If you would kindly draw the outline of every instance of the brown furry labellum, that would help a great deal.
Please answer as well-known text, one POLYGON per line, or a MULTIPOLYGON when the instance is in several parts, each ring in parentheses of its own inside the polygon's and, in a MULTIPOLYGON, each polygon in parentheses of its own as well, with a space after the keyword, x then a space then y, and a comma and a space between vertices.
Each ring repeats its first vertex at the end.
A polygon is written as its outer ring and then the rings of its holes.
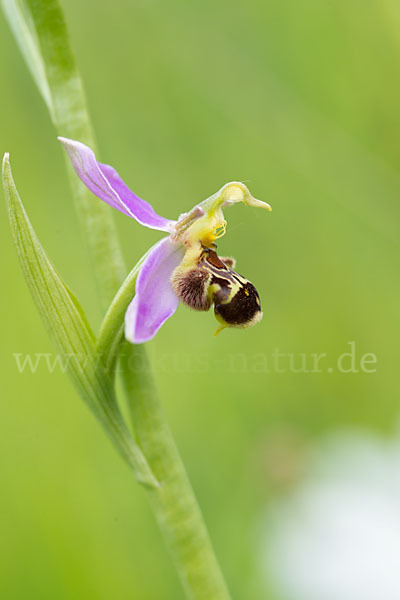
POLYGON ((223 327, 229 326, 234 327, 247 327, 259 321, 262 317, 259 295, 251 282, 234 271, 235 259, 228 257, 219 257, 214 249, 204 248, 195 265, 188 266, 184 263, 175 269, 171 280, 174 291, 182 302, 195 310, 206 311, 214 304, 214 314, 223 327))

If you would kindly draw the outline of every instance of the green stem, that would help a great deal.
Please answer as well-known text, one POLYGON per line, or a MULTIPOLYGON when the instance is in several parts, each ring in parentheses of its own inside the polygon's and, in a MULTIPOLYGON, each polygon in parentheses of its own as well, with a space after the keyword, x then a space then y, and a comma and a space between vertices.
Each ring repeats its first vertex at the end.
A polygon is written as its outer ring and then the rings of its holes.
POLYGON ((169 427, 152 379, 149 375, 150 371, 147 357, 142 346, 136 346, 125 343, 120 358, 124 383, 137 440, 144 453, 152 471, 160 485, 156 488, 148 489, 150 503, 187 595, 192 600, 229 600, 229 594, 213 550, 201 513, 169 427))

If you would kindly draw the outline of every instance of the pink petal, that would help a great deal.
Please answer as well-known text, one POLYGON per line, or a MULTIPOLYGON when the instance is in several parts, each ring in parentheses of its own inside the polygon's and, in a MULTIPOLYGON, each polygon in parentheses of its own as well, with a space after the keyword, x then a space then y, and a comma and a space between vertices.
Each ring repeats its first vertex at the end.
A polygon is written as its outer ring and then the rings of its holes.
POLYGON ((170 237, 165 237, 158 243, 147 257, 140 270, 136 283, 136 291, 135 296, 128 308, 125 318, 125 336, 131 343, 142 343, 151 340, 166 320, 172 316, 178 307, 179 301, 172 288, 170 280, 173 271, 182 261, 184 254, 184 248, 172 241, 170 237))
POLYGON ((116 209, 133 218, 141 224, 152 229, 170 232, 175 222, 158 215, 149 203, 136 196, 126 185, 115 170, 110 166, 99 163, 91 149, 80 142, 61 137, 59 137, 69 156, 77 174, 86 186, 98 197, 116 209))

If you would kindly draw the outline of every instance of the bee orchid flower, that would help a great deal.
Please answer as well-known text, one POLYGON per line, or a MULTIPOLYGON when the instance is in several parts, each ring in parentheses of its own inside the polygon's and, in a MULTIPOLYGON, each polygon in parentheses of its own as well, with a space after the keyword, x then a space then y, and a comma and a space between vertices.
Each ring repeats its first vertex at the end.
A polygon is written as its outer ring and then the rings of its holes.
POLYGON ((213 304, 215 315, 219 323, 217 333, 226 327, 247 327, 260 321, 262 314, 259 296, 254 286, 245 278, 234 271, 235 259, 218 257, 215 241, 225 233, 226 223, 223 213, 223 208, 239 202, 252 206, 272 210, 268 204, 254 198, 243 183, 232 182, 225 185, 217 192, 174 221, 158 215, 149 203, 143 200, 131 191, 112 167, 98 162, 92 150, 83 143, 60 137, 75 170, 80 179, 96 196, 146 227, 168 233, 149 252, 143 262, 137 277, 135 295, 127 310, 125 318, 125 336, 131 343, 143 343, 153 338, 164 322, 174 314, 180 301, 195 310, 208 311, 213 304))

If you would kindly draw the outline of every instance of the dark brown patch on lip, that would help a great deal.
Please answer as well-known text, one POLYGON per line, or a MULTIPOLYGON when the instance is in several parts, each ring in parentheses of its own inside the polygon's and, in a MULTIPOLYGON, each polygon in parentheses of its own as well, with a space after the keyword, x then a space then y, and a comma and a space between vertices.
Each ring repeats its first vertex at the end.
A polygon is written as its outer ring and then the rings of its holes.
POLYGON ((221 269, 226 270, 227 268, 225 264, 221 261, 217 254, 214 250, 209 249, 207 252, 206 260, 212 265, 219 269, 221 269))

